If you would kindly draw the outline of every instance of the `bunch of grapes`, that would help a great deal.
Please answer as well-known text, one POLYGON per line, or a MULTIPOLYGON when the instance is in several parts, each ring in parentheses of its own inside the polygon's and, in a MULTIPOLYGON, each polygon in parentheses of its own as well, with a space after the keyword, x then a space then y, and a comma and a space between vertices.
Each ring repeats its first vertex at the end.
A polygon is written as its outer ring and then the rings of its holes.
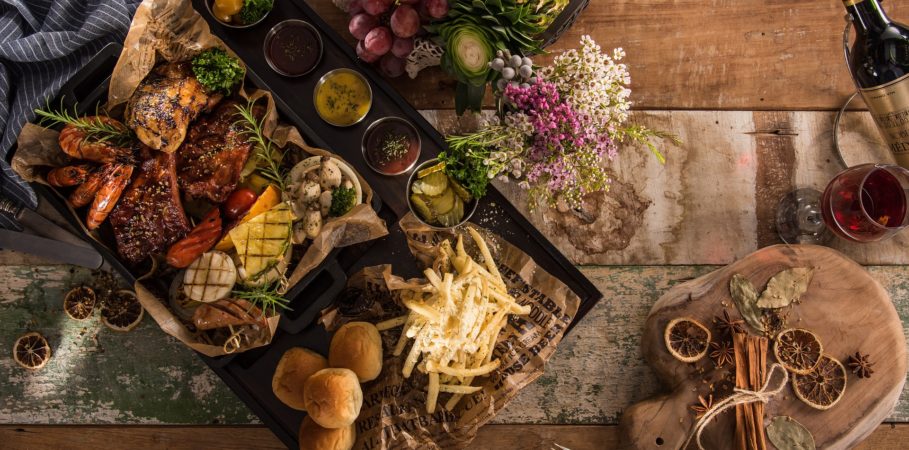
POLYGON ((351 16, 349 24, 349 31, 358 40, 356 51, 359 58, 370 63, 378 62, 379 69, 386 76, 394 78, 404 74, 406 59, 414 47, 414 38, 423 33, 422 24, 445 17, 449 9, 448 0, 351 0, 347 7, 347 11, 351 16))
POLYGON ((524 87, 536 81, 531 58, 518 55, 513 55, 507 50, 499 50, 493 60, 488 63, 491 70, 499 72, 501 76, 496 83, 496 89, 500 91, 504 90, 507 84, 511 84, 516 86, 520 85, 524 87))

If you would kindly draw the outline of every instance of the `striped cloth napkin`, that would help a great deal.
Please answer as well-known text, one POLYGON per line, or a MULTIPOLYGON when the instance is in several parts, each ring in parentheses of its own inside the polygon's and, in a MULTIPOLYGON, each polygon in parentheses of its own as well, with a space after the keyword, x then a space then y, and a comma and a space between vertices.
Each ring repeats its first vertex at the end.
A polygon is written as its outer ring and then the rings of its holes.
MULTIPOLYGON (((45 106, 47 99, 53 98, 70 77, 80 69, 102 48, 110 42, 122 42, 140 0, 0 0, 0 134, 0 191, 6 196, 30 208, 37 207, 36 193, 13 172, 10 166, 8 153, 14 146, 19 133, 25 123, 34 119, 34 109, 45 106)), ((10 217, 0 213, 0 227, 19 229, 18 224, 10 217)))

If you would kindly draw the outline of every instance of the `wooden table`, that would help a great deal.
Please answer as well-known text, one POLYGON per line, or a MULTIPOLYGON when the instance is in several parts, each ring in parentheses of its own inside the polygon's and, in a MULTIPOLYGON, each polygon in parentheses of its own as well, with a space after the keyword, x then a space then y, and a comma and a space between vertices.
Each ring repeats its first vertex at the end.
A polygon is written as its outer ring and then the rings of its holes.
MULTIPOLYGON (((540 379, 526 389, 480 433, 473 448, 553 448, 556 443, 575 450, 616 447, 618 421, 624 408, 660 390, 639 352, 641 327, 651 306, 671 285, 703 274, 778 240, 773 223, 777 199, 798 185, 820 188, 841 168, 832 150, 831 135, 834 112, 850 94, 851 84, 840 51, 844 12, 839 1, 768 2, 764 0, 696 1, 621 0, 609 2, 595 1, 552 50, 575 47, 581 34, 590 34, 605 48, 624 46, 631 73, 636 121, 678 134, 685 144, 663 149, 669 161, 661 167, 645 150, 625 147, 613 168, 616 180, 610 193, 591 196, 587 220, 549 210, 528 216, 598 287, 606 297, 565 340, 540 379)), ((25 330, 43 331, 57 351, 50 365, 34 375, 18 369, 7 354, 0 357, 0 423, 0 440, 5 448, 92 448, 115 443, 117 447, 218 448, 281 447, 279 443, 192 352, 161 332, 148 317, 138 329, 122 336, 94 324, 84 325, 68 320, 61 309, 62 292, 89 276, 86 271, 3 251, 0 264, 0 341, 9 345, 25 330)), ((832 245, 866 266, 888 291, 905 323, 909 326, 909 233, 888 242, 862 246, 836 242, 832 245)), ((453 83, 435 69, 414 80, 395 80, 404 95, 444 133, 471 126, 473 118, 458 119, 451 110, 453 83)), ((891 416, 861 447, 869 449, 900 448, 909 436, 909 396, 905 395, 891 416)), ((880 141, 866 112, 848 112, 844 124, 851 145, 872 149, 880 141)), ((346 18, 326 0, 309 0, 332 25, 346 35, 346 18)), ((890 1, 886 6, 893 17, 909 15, 908 5, 890 1)), ((512 186, 502 185, 516 205, 525 200, 512 186)))

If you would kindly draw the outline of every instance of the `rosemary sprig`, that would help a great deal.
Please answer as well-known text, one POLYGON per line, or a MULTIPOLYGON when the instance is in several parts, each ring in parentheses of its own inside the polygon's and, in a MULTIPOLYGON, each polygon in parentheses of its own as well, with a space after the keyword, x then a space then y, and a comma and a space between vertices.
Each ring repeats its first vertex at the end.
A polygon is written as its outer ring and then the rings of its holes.
POLYGON ((265 117, 257 120, 254 113, 254 101, 249 101, 246 106, 236 105, 238 112, 242 118, 235 123, 239 124, 243 130, 242 132, 254 146, 254 154, 260 174, 283 191, 286 187, 285 178, 280 166, 286 152, 273 148, 271 141, 264 135, 264 127, 265 117))
POLYGON ((72 125, 84 133, 88 139, 97 142, 109 142, 118 146, 128 146, 134 142, 135 136, 129 128, 105 122, 100 119, 101 114, 97 108, 93 117, 88 116, 78 117, 65 108, 61 99, 60 107, 54 112, 48 103, 45 110, 36 109, 35 113, 42 118, 39 122, 42 126, 50 126, 59 124, 72 125))
POLYGON ((260 308, 265 316, 272 316, 277 315, 278 309, 285 310, 292 310, 289 306, 289 300, 283 297, 279 292, 282 285, 281 281, 274 283, 266 283, 262 285, 254 287, 248 290, 235 290, 231 293, 234 298, 247 300, 252 304, 260 308))

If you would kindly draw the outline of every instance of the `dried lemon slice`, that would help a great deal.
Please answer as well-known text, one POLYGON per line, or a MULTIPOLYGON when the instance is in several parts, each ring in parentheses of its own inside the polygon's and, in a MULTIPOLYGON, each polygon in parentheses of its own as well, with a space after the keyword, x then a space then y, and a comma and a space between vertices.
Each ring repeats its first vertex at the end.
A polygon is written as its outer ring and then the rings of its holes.
POLYGON ((144 309, 134 293, 128 290, 120 290, 113 293, 106 299, 101 309, 101 320, 110 329, 123 332, 129 331, 136 327, 141 321, 144 315, 144 309))
POLYGON ((710 331, 701 323, 691 318, 683 317, 674 319, 667 324, 664 334, 664 338, 666 346, 670 353, 677 359, 683 362, 689 363, 697 361, 706 355, 711 337, 710 331))
POLYGON ((32 370, 37 370, 45 366, 51 357, 51 349, 46 339, 40 333, 34 332, 30 332, 18 338, 14 344, 13 349, 13 357, 17 364, 24 368, 32 370))
POLYGON ((842 397, 845 392, 847 379, 845 367, 837 360, 824 354, 819 360, 815 368, 805 375, 794 374, 792 378, 793 389, 797 397, 811 407, 820 410, 827 410, 834 406, 842 397))
POLYGON ((96 302, 96 295, 93 289, 86 286, 80 286, 70 290, 65 296, 63 305, 65 313, 72 319, 80 321, 87 319, 92 316, 96 302))
POLYGON ((812 332, 805 329, 796 328, 782 331, 777 336, 774 347, 774 353, 778 362, 791 373, 803 375, 809 373, 816 367, 823 354, 823 347, 818 337, 812 332))

